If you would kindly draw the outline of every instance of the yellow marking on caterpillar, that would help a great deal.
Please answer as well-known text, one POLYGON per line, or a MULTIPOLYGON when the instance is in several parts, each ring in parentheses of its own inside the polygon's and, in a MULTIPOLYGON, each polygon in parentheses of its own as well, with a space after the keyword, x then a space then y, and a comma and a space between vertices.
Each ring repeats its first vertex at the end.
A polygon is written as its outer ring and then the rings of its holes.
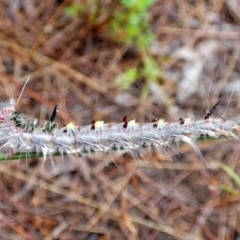
POLYGON ((163 119, 159 119, 157 123, 161 125, 161 124, 165 124, 165 120, 163 119))
POLYGON ((100 127, 104 126, 104 121, 99 121, 95 122, 95 127, 100 127))
POLYGON ((67 124, 66 128, 68 129, 72 129, 76 126, 71 122, 67 124))
POLYGON ((192 122, 190 117, 188 118, 186 118, 184 119, 185 123, 191 123, 192 122))
POLYGON ((134 120, 132 120, 128 122, 128 126, 132 126, 136 124, 136 121, 134 120))

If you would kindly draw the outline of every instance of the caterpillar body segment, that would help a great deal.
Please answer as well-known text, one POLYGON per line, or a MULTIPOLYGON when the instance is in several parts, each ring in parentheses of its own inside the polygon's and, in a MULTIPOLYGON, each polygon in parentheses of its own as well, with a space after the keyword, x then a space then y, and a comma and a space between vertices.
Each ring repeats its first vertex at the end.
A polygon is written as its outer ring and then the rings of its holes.
POLYGON ((15 103, 14 99, 10 99, 10 101, 6 102, 1 102, 0 105, 0 123, 7 121, 10 117, 11 115, 15 110, 15 103))
POLYGON ((231 137, 237 139, 238 137, 234 130, 234 129, 238 129, 239 127, 234 121, 221 119, 210 118, 206 120, 200 120, 196 121, 193 127, 192 132, 194 136, 195 139, 197 139, 201 137, 214 137, 212 138, 227 137, 225 138, 231 137))

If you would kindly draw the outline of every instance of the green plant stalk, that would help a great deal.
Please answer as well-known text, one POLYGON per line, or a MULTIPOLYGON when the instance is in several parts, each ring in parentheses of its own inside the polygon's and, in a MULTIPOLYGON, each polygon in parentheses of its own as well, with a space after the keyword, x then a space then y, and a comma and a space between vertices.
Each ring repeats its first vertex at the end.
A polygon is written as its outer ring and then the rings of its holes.
MULTIPOLYGON (((6 154, 0 154, 0 163, 1 161, 16 160, 25 160, 29 159, 40 158, 44 157, 43 153, 37 153, 34 152, 30 153, 17 153, 10 156, 6 154)), ((221 164, 221 168, 229 174, 231 178, 233 178, 237 183, 240 187, 240 177, 231 169, 225 165, 223 164, 221 164)), ((198 142, 211 141, 218 140, 220 139, 212 138, 200 138, 196 141, 198 142)), ((62 155, 58 152, 57 152, 52 155, 54 156, 60 156, 62 155)), ((86 152, 85 154, 84 152, 78 155, 81 156, 81 154, 85 155, 89 154, 86 152)), ((181 142, 180 145, 187 144, 185 143, 181 142)), ((116 149, 112 149, 112 151, 118 150, 116 149)), ((70 155, 68 154, 62 154, 65 155, 70 155)), ((145 148, 143 145, 142 148, 145 148)))

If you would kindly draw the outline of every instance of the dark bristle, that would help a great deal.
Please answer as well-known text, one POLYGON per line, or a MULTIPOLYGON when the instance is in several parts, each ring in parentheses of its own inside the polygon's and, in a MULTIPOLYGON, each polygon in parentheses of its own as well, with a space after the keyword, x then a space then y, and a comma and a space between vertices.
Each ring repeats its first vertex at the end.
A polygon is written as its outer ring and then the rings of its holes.
POLYGON ((123 128, 127 128, 128 124, 128 122, 126 122, 123 124, 123 128))
POLYGON ((184 123, 185 123, 183 118, 179 118, 179 121, 182 126, 184 123))
POLYGON ((157 128, 157 123, 153 124, 153 127, 156 128, 157 128))
POLYGON ((213 113, 219 105, 220 101, 220 99, 207 113, 204 117, 205 120, 209 119, 209 118, 213 113))
POLYGON ((128 125, 127 116, 124 116, 122 121, 124 124, 123 123, 123 128, 127 128, 128 125))
POLYGON ((92 123, 91 130, 95 130, 95 121, 92 121, 92 123))
POLYGON ((54 121, 56 118, 57 113, 58 109, 57 105, 55 105, 55 106, 52 113, 50 120, 50 122, 54 122, 54 121))

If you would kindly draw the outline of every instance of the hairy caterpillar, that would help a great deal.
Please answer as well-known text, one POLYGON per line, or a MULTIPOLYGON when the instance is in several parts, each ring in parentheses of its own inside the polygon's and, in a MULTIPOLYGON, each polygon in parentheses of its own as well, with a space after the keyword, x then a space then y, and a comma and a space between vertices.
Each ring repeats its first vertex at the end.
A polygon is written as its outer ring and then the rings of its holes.
POLYGON ((37 120, 31 119, 15 110, 15 103, 12 98, 10 101, 0 104, 0 151, 9 156, 19 153, 42 153, 45 161, 47 156, 51 156, 57 153, 62 155, 69 154, 80 155, 88 153, 109 153, 116 150, 137 151, 142 148, 150 148, 154 147, 164 150, 181 142, 185 142, 191 146, 202 160, 204 159, 196 144, 196 140, 203 137, 220 138, 218 137, 234 138, 238 139, 239 133, 239 126, 234 122, 229 120, 212 118, 210 116, 215 109, 218 103, 213 106, 213 107, 202 120, 193 121, 189 118, 181 119, 177 122, 169 123, 161 119, 155 122, 149 123, 136 123, 135 120, 128 121, 125 117, 122 123, 112 124, 106 124, 102 121, 94 122, 88 126, 76 126, 71 123, 62 128, 58 128, 54 121, 57 110, 56 106, 49 121, 42 127, 37 124, 37 120))

